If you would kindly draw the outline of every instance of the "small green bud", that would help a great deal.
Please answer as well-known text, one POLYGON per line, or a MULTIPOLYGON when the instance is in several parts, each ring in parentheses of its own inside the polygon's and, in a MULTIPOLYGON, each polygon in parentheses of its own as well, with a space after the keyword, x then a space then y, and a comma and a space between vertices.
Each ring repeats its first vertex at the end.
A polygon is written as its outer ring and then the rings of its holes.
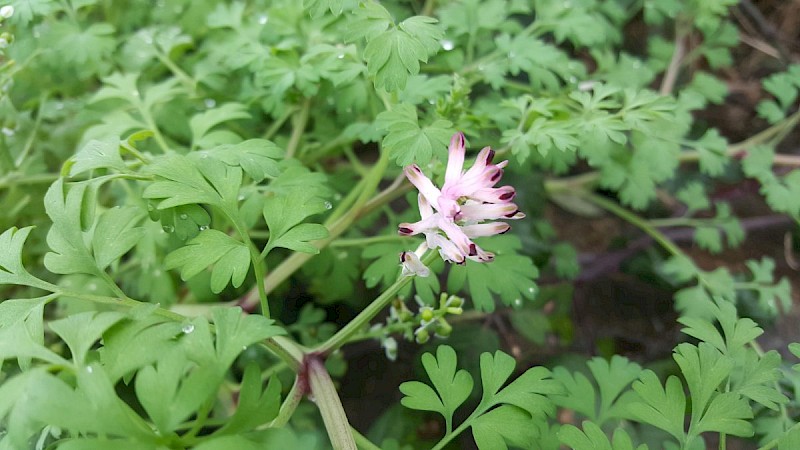
POLYGON ((424 307, 420 312, 420 317, 423 322, 429 322, 434 319, 434 314, 433 310, 429 307, 424 307))
POLYGON ((445 337, 449 336, 452 332, 452 327, 447 321, 443 319, 439 319, 436 328, 436 333, 438 336, 445 337))
POLYGON ((416 337, 416 342, 420 344, 423 344, 429 341, 430 337, 430 336, 427 330, 423 328, 421 328, 415 333, 416 337))

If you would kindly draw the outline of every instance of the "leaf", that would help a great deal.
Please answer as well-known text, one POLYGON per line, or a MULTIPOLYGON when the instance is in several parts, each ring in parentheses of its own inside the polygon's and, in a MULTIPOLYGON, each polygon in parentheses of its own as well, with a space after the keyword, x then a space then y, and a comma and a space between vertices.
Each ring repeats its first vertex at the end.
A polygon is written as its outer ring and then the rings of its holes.
POLYGON ((463 266, 457 265, 452 266, 448 278, 447 288, 451 293, 463 290, 465 286, 477 310, 488 311, 493 311, 495 307, 494 294, 496 294, 505 305, 512 305, 525 299, 534 300, 539 289, 534 280, 538 275, 538 270, 529 257, 518 254, 521 244, 518 238, 510 234, 490 238, 479 244, 483 248, 496 254, 495 260, 488 264, 469 261, 463 266))
POLYGON ((484 450, 507 450, 509 444, 519 448, 534 448, 538 430, 532 426, 533 419, 522 409, 509 405, 503 405, 484 414, 472 421, 472 432, 478 448, 484 450))
POLYGON ((213 266, 210 284, 213 293, 219 293, 226 287, 229 282, 235 287, 241 286, 249 270, 251 261, 247 245, 217 230, 210 229, 204 231, 187 243, 187 245, 172 252, 165 258, 165 269, 181 268, 181 279, 186 280, 193 277, 211 265, 213 266))
POLYGON ((183 325, 178 322, 166 321, 156 316, 151 315, 142 317, 131 317, 109 328, 103 335, 103 346, 99 350, 101 360, 112 383, 116 383, 120 378, 148 365, 152 364, 164 354, 169 354, 173 347, 179 345, 176 337, 180 335, 183 325))
POLYGON ((457 357, 455 351, 450 347, 442 345, 437 348, 436 358, 430 353, 425 353, 422 358, 423 365, 435 389, 418 381, 405 382, 400 385, 400 391, 405 395, 401 400, 401 404, 408 408, 438 412, 444 416, 448 424, 452 424, 453 413, 469 396, 472 391, 473 385, 472 377, 464 370, 456 370, 457 357))
POLYGON ((275 144, 270 141, 262 139, 251 139, 234 145, 223 145, 207 151, 209 155, 231 166, 240 166, 245 173, 256 182, 260 182, 267 178, 277 178, 282 173, 277 161, 284 156, 284 151, 275 144))
POLYGON ((693 417, 700 417, 704 412, 709 401, 720 386, 729 376, 733 368, 733 363, 731 359, 723 355, 711 345, 701 341, 697 346, 686 343, 678 345, 675 349, 673 357, 681 369, 690 393, 693 417))
POLYGON ((105 312, 87 312, 71 315, 65 318, 49 322, 49 326, 68 346, 73 359, 78 366, 84 366, 89 350, 101 337, 106 330, 125 317, 120 313, 107 311, 105 312))
POLYGON ((380 284, 383 288, 387 287, 395 281, 400 270, 400 262, 398 256, 407 247, 401 242, 384 242, 365 247, 361 255, 363 259, 374 259, 363 273, 363 278, 367 287, 372 288, 380 284))
POLYGON ((127 167, 122 158, 119 151, 120 143, 119 137, 110 137, 103 140, 92 140, 85 144, 70 160, 69 176, 73 177, 77 175, 92 170, 101 169, 111 169, 118 172, 127 172, 127 167))
POLYGON ((144 228, 135 226, 144 218, 144 213, 138 208, 129 206, 125 207, 117 206, 106 211, 100 215, 92 236, 92 248, 97 266, 101 270, 103 270, 130 250, 144 235, 144 228))
POLYGON ((249 345, 276 336, 286 334, 281 327, 275 325, 276 322, 261 315, 243 315, 240 307, 215 307, 211 311, 215 326, 216 336, 216 356, 221 366, 228 367, 241 352, 249 345))
POLYGON ((194 158, 173 154, 161 157, 148 166, 148 171, 157 176, 156 181, 147 186, 142 194, 144 198, 153 199, 159 199, 158 209, 164 209, 177 206, 200 203, 222 207, 230 211, 235 211, 238 197, 238 193, 242 180, 242 168, 221 164, 200 154, 194 158))
POLYGON ((189 123, 192 136, 192 148, 204 148, 204 140, 212 128, 222 123, 233 120, 251 118, 245 105, 238 103, 225 103, 220 106, 192 116, 189 123))
POLYGON ((263 214, 270 232, 269 240, 264 249, 264 254, 274 248, 281 247, 296 251, 314 254, 319 253, 319 249, 309 242, 314 240, 325 239, 329 234, 327 228, 320 224, 300 223, 308 217, 326 210, 325 204, 309 190, 294 189, 284 194, 279 194, 267 198, 264 203, 263 214))
POLYGON ((514 358, 497 350, 494 355, 483 353, 480 358, 481 366, 481 377, 483 386, 482 407, 487 408, 499 404, 513 405, 527 412, 532 418, 544 414, 552 416, 555 412, 555 405, 547 396, 552 395, 564 394, 564 389, 561 383, 550 378, 551 373, 548 369, 538 366, 529 369, 503 389, 500 389, 512 373, 516 364, 514 358))
MULTIPOLYGON (((604 431, 593 422, 588 421, 584 421, 582 430, 570 424, 566 424, 559 429, 558 434, 560 441, 565 445, 575 450, 634 450, 634 446, 628 433, 622 428, 616 428, 611 442, 604 431)), ((641 444, 636 450, 647 450, 648 448, 646 444, 641 444)))
POLYGON ((442 160, 446 160, 446 149, 453 132, 452 123, 446 120, 439 119, 428 125, 420 126, 416 108, 408 104, 398 104, 391 110, 380 113, 376 119, 376 127, 388 131, 382 142, 383 146, 400 167, 415 163, 424 167, 435 156, 442 160))
POLYGON ((323 16, 328 10, 335 16, 340 15, 343 11, 352 9, 357 3, 353 0, 303 0, 303 7, 308 10, 312 18, 317 18, 323 16))
POLYGON ((370 76, 374 77, 375 87, 384 89, 391 92, 400 90, 404 88, 409 76, 419 74, 420 62, 426 62, 430 53, 438 50, 438 45, 432 45, 432 41, 438 42, 444 34, 435 24, 437 20, 427 17, 415 16, 404 21, 397 27, 392 27, 370 38, 364 50, 364 57, 367 62, 367 69, 370 76))
POLYGON ((728 392, 726 393, 721 393, 714 397, 704 414, 697 424, 696 428, 692 430, 694 434, 698 435, 705 432, 713 432, 729 434, 734 436, 749 437, 754 435, 753 427, 749 422, 753 417, 752 411, 745 400, 741 398, 738 394, 728 392))
POLYGON ((81 214, 87 212, 88 207, 83 207, 84 196, 87 192, 88 184, 84 183, 77 183, 71 186, 64 197, 65 188, 63 179, 58 179, 51 186, 44 197, 45 209, 53 223, 47 235, 47 243, 51 251, 45 254, 44 261, 45 267, 53 273, 64 274, 83 273, 93 275, 97 275, 101 272, 84 241, 81 220, 81 214))
POLYGON ((675 376, 669 376, 664 388, 653 371, 649 370, 644 370, 638 381, 634 382, 632 387, 639 396, 640 400, 629 405, 629 411, 636 420, 647 423, 668 432, 680 442, 685 441, 684 422, 686 400, 680 380, 675 376))
POLYGON ((22 249, 33 227, 28 227, 20 229, 13 227, 0 234, 0 285, 24 285, 49 290, 52 285, 31 275, 25 268, 22 263, 22 249))
POLYGON ((699 163, 701 171, 711 176, 718 176, 722 174, 729 159, 727 152, 727 142, 719 133, 717 129, 711 128, 698 140, 694 143, 695 147, 699 153, 699 163))
POLYGON ((256 363, 250 363, 245 369, 238 398, 239 400, 235 412, 223 427, 214 434, 238 434, 251 430, 260 425, 266 424, 276 417, 280 406, 281 395, 281 384, 277 377, 271 377, 266 389, 262 393, 261 371, 256 363))

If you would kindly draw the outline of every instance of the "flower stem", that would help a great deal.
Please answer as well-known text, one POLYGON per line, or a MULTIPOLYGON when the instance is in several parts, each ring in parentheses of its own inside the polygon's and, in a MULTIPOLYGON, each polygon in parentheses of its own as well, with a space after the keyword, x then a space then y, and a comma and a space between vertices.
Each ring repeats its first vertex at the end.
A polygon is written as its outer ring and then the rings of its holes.
POLYGON ((666 250, 674 256, 683 255, 683 252, 669 239, 646 220, 642 218, 614 202, 604 197, 594 193, 587 192, 582 195, 588 200, 600 207, 614 214, 642 230, 649 235, 666 250))
MULTIPOLYGON (((323 354, 328 354, 347 343, 378 314, 389 305, 391 301, 395 298, 396 293, 412 281, 413 277, 409 276, 402 276, 393 284, 384 291, 360 313, 351 321, 325 342, 314 350, 323 354)), ((430 265, 438 256, 437 252, 431 250, 422 258, 424 265, 430 265)))
POLYGON ((307 98, 294 118, 293 126, 289 141, 287 145, 285 157, 287 159, 294 157, 303 134, 306 128, 309 118, 311 103, 311 99, 307 98))
POLYGON ((319 409, 334 450, 357 450, 356 444, 352 434, 350 426, 337 392, 320 355, 309 354, 306 360, 308 381, 311 393, 319 409))

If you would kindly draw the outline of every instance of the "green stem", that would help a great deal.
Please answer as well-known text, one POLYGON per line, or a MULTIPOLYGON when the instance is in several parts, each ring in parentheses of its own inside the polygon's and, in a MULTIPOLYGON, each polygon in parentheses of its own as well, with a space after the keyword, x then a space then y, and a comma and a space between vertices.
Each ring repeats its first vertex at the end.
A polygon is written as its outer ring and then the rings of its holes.
POLYGON ((319 355, 307 357, 308 377, 310 388, 320 412, 334 450, 357 450, 349 423, 335 387, 319 355))
POLYGON ((309 118, 311 103, 311 98, 306 98, 300 110, 297 114, 294 119, 293 127, 288 144, 287 145, 285 159, 294 157, 303 134, 305 131, 309 118))
POLYGON ((246 244, 249 251, 253 267, 257 290, 261 308, 261 312, 266 318, 270 318, 270 312, 267 294, 264 286, 264 282, 266 275, 266 270, 265 263, 260 252, 246 231, 246 227, 241 223, 234 209, 226 208, 225 214, 231 221, 237 233, 246 244))
POLYGON ((430 16, 432 15, 435 4, 435 0, 426 0, 424 5, 420 13, 421 16, 430 16))
POLYGON ((184 71, 164 53, 160 51, 156 51, 156 56, 162 64, 164 64, 190 91, 193 96, 196 92, 197 82, 184 71))
POLYGON ((377 243, 407 240, 407 236, 393 235, 376 236, 372 237, 362 238, 342 239, 338 239, 330 243, 330 248, 339 247, 366 246, 377 243))
POLYGON ((263 136, 264 139, 271 139, 280 129, 289 117, 295 112, 297 108, 289 108, 276 120, 272 123, 263 136))
POLYGON ((615 202, 594 193, 587 192, 582 194, 585 198, 600 207, 616 215, 626 221, 639 228, 650 236, 671 254, 676 256, 683 255, 683 252, 671 241, 646 220, 622 207, 615 202))
POLYGON ((353 436, 358 447, 363 450, 381 450, 381 448, 373 443, 366 437, 359 432, 354 428, 351 427, 351 432, 353 436))
POLYGON ((147 126, 153 133, 153 137, 158 145, 165 154, 169 151, 169 146, 166 141, 164 137, 157 126, 153 117, 148 109, 144 107, 144 105, 139 102, 138 109, 147 126))
POLYGON ((264 345, 283 360, 286 365, 295 372, 298 372, 305 354, 304 348, 303 348, 290 339, 282 336, 275 336, 265 341, 264 345))
POLYGON ((295 381, 292 387, 284 401, 281 405, 278 415, 268 424, 268 428, 279 428, 286 425, 304 396, 298 385, 300 379, 296 377, 295 381))
POLYGON ((39 105, 35 121, 32 129, 28 137, 22 150, 15 160, 15 166, 20 167, 32 148, 36 136, 39 130, 44 115, 43 110, 48 96, 45 92, 40 98, 39 105))
MULTIPOLYGON (((324 343, 314 350, 324 354, 328 354, 345 344, 374 318, 378 314, 386 308, 391 302, 399 291, 412 281, 413 276, 402 276, 393 284, 384 291, 352 320, 324 343)), ((429 265, 438 257, 437 251, 429 251, 422 259, 424 264, 429 265)))
POLYGON ((49 173, 30 175, 25 176, 19 174, 11 173, 0 179, 0 189, 19 186, 21 185, 44 184, 49 184, 61 177, 59 174, 49 173))
MULTIPOLYGON (((347 230, 352 223, 359 217, 374 208, 373 202, 380 198, 382 202, 388 196, 385 191, 368 202, 369 197, 374 193, 388 165, 388 153, 383 153, 366 178, 362 179, 363 187, 350 208, 337 220, 333 224, 327 225, 330 237, 312 243, 319 249, 322 249, 347 230)), ((314 255, 307 253, 295 252, 270 272, 263 281, 269 292, 290 276, 314 255)), ((254 306, 256 298, 251 291, 238 303, 246 309, 254 306)), ((386 190, 393 190, 398 186, 392 186, 386 190)), ((347 198, 341 203, 346 205, 347 198)))

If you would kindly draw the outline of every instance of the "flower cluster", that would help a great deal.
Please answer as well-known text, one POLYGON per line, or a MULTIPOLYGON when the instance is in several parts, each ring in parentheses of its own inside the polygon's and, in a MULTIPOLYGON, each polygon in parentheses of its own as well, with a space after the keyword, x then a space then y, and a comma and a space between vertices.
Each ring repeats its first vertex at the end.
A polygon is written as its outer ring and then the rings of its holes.
MULTIPOLYGON (((512 186, 494 187, 503 175, 503 169, 509 161, 492 164, 494 152, 489 146, 481 150, 471 168, 464 172, 465 144, 463 133, 457 133, 451 139, 444 183, 441 189, 437 188, 416 164, 407 166, 404 170, 406 176, 419 192, 418 200, 421 220, 414 223, 401 223, 398 230, 401 235, 425 234, 426 242, 420 250, 438 248, 443 260, 463 264, 469 259, 479 262, 488 262, 494 260, 494 255, 483 250, 473 242, 472 238, 495 235, 507 232, 511 227, 505 222, 483 222, 500 219, 519 219, 525 217, 512 201, 516 192, 512 186)), ((426 276, 427 268, 419 261, 419 252, 402 252, 401 259, 405 272, 426 276)))

